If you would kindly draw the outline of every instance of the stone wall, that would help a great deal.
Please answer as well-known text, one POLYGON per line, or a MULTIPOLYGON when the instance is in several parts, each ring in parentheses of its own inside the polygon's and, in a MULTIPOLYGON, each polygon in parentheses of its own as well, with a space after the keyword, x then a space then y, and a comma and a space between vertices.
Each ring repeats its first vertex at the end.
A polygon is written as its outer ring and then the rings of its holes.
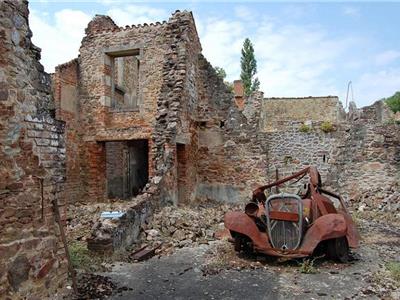
POLYGON ((64 123, 53 118, 54 108, 50 86, 50 77, 45 73, 40 62, 40 49, 34 46, 31 41, 32 32, 29 30, 27 1, 1 1, 0 6, 0 298, 14 299, 33 298, 42 299, 55 294, 57 288, 65 284, 67 277, 67 268, 63 246, 60 240, 58 227, 55 223, 51 202, 56 198, 61 206, 62 214, 65 218, 65 202, 63 198, 63 183, 65 179, 65 164, 64 123))
MULTIPOLYGON (((288 175, 308 165, 315 165, 320 171, 324 182, 343 191, 347 189, 346 184, 341 183, 346 176, 343 170, 343 149, 350 147, 357 138, 357 126, 367 131, 366 138, 379 132, 378 127, 386 128, 383 121, 385 114, 381 108, 379 115, 365 108, 362 112, 353 111, 346 116, 337 97, 277 98, 264 98, 259 91, 247 99, 243 97, 243 89, 235 84, 235 96, 216 74, 213 68, 201 54, 201 46, 191 13, 176 11, 167 22, 146 25, 119 27, 107 16, 96 16, 88 25, 80 50, 80 57, 67 67, 60 67, 55 77, 61 90, 72 83, 66 70, 71 70, 76 73, 77 104, 79 124, 70 119, 67 123, 67 136, 80 150, 68 158, 68 189, 77 189, 76 198, 86 201, 102 201, 106 196, 106 155, 105 146, 107 142, 145 139, 149 141, 149 165, 150 183, 159 186, 161 204, 191 203, 196 199, 210 199, 233 202, 242 201, 250 196, 252 190, 258 186, 274 179, 276 169, 280 177, 288 175), (116 71, 112 62, 117 56, 136 55, 140 63, 139 74, 139 92, 140 104, 136 109, 112 108, 112 88, 116 71), (329 121, 333 126, 330 132, 321 131, 321 123, 329 121), (69 172, 76 160, 80 173, 69 172), (300 127, 306 123, 310 132, 303 132, 300 127), (358 125, 357 116, 369 125, 358 125)), ((74 105, 60 105, 60 115, 66 114, 65 110, 73 111, 74 105)), ((76 99, 71 87, 68 91, 71 99, 76 99)), ((385 163, 393 164, 394 160, 386 156, 385 163)), ((388 143, 383 142, 377 148, 387 147, 388 143)), ((301 182, 292 188, 299 188, 301 182)), ((398 138, 388 136, 388 140, 398 138)))
POLYGON ((341 120, 344 112, 337 96, 328 96, 326 97, 316 97, 294 98, 267 98, 262 102, 261 127, 263 131, 268 132, 280 131, 288 129, 290 130, 290 122, 294 121, 303 122, 303 123, 309 121, 320 122, 327 121, 332 123, 336 123, 341 120))
POLYGON ((348 120, 340 131, 340 139, 337 139, 336 147, 336 151, 331 165, 328 183, 337 188, 349 198, 357 200, 361 194, 370 191, 395 191, 400 189, 400 125, 389 122, 393 115, 382 101, 378 101, 373 105, 349 112, 348 120))
MULTIPOLYGON (((319 122, 314 122, 310 127, 310 132, 302 132, 300 129, 303 123, 294 121, 287 124, 287 129, 283 131, 272 132, 264 134, 264 139, 266 143, 268 165, 267 174, 270 181, 275 175, 277 169, 280 178, 290 175, 310 165, 316 166, 320 173, 323 181, 326 180, 337 149, 337 143, 342 133, 337 131, 329 132, 323 132, 319 127, 319 122)), ((287 190, 294 192, 301 186, 301 182, 293 185, 287 190)))
MULTIPOLYGON (((71 170, 67 180, 68 188, 76 189, 78 194, 73 197, 87 201, 101 201, 106 198, 105 149, 105 142, 144 139, 149 140, 149 172, 150 178, 166 176, 164 195, 165 203, 177 203, 178 195, 176 143, 185 144, 188 154, 194 157, 196 149, 196 133, 194 120, 198 100, 197 89, 198 58, 201 48, 191 13, 178 11, 166 22, 146 25, 119 27, 107 16, 97 16, 89 23, 81 45, 79 58, 75 60, 74 67, 61 65, 56 71, 55 90, 64 90, 66 85, 71 85, 69 71, 76 71, 78 98, 77 102, 78 112, 75 120, 67 119, 67 137, 71 138, 72 146, 78 145, 78 152, 68 157, 67 170, 71 170), (113 108, 111 104, 113 100, 112 83, 118 81, 114 61, 117 56, 136 55, 140 63, 138 90, 139 106, 134 108, 113 108), (79 174, 73 172, 76 161, 80 170, 79 174), (74 184, 80 182, 80 189, 74 184)), ((188 160, 189 164, 184 176, 186 182, 190 189, 196 184, 195 166, 190 166, 193 160, 188 160)), ((69 114, 60 104, 59 115, 69 114)))
MULTIPOLYGON (((322 117, 306 116, 309 131, 305 132, 301 129, 305 121, 301 119, 301 115, 295 117, 288 110, 274 116, 273 120, 283 120, 270 130, 265 129, 266 101, 260 94, 255 94, 251 97, 238 102, 240 95, 230 102, 228 110, 218 107, 219 117, 208 106, 204 126, 199 128, 198 175, 197 198, 201 199, 205 198, 225 202, 240 202, 250 198, 251 192, 258 186, 275 180, 277 169, 279 178, 290 175, 309 165, 315 165, 320 171, 324 185, 342 194, 348 199, 355 199, 370 189, 390 191, 398 189, 400 172, 399 147, 400 139, 398 125, 388 122, 393 116, 382 102, 360 109, 351 110, 347 115, 342 113, 337 98, 319 100, 328 101, 326 105, 331 106, 332 128, 327 131, 322 130, 321 124, 326 121, 326 116, 322 117), (223 119, 227 120, 223 123, 216 124, 223 119), (225 111, 226 117, 221 116, 225 111)), ((305 178, 297 183, 280 188, 289 192, 296 192, 308 178, 305 178)), ((291 110, 297 110, 296 104, 291 110)), ((290 100, 297 103, 298 99, 290 100)), ((317 114, 317 108, 312 111, 317 114)))

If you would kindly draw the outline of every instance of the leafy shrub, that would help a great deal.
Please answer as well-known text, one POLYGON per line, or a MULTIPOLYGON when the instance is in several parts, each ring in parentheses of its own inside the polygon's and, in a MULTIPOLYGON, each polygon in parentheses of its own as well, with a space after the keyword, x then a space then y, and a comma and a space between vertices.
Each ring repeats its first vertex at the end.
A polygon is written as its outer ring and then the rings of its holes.
POLYGON ((385 102, 394 113, 399 112, 400 110, 400 91, 398 91, 392 96, 388 98, 386 98, 385 102))
POLYGON ((300 132, 307 133, 311 131, 311 127, 305 124, 302 124, 299 129, 300 132))
POLYGON ((320 126, 320 128, 323 132, 328 133, 334 131, 334 127, 332 123, 329 121, 324 121, 320 126))

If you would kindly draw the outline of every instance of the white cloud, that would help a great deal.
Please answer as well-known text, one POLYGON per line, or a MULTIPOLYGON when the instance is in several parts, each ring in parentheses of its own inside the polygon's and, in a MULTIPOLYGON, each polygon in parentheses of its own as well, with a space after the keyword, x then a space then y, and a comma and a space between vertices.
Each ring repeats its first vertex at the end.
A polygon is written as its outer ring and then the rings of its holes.
MULTIPOLYGON (((359 105, 365 105, 383 97, 392 95, 400 86, 400 69, 392 69, 382 70, 383 67, 400 58, 400 52, 393 50, 382 51, 373 58, 372 65, 382 68, 374 73, 372 68, 360 76, 356 75, 365 64, 361 50, 364 42, 354 37, 350 39, 345 36, 336 37, 322 28, 298 23, 284 23, 267 15, 259 17, 255 26, 253 20, 248 21, 244 19, 252 15, 248 7, 237 6, 234 11, 241 18, 214 18, 210 16, 195 20, 205 56, 213 65, 223 67, 227 73, 228 80, 238 79, 240 75, 240 54, 244 38, 249 37, 254 44, 256 57, 258 62, 258 76, 261 82, 261 88, 267 96, 282 96, 292 97, 326 95, 340 95, 343 102, 348 80, 353 80, 355 99, 359 105), (349 72, 353 78, 343 78, 349 72), (337 75, 340 70, 345 75, 337 75)), ((44 12, 32 11, 30 17, 34 43, 42 48, 42 62, 48 72, 53 72, 56 65, 77 57, 81 40, 84 35, 84 30, 92 16, 78 10, 65 9, 48 16, 44 12)), ((120 26, 166 20, 171 15, 167 11, 143 5, 127 4, 121 7, 111 3, 107 12, 120 26)))
POLYGON ((84 35, 84 30, 92 17, 81 11, 77 10, 64 9, 55 13, 54 18, 54 22, 50 22, 46 14, 32 10, 30 16, 30 25, 33 32, 33 36, 32 39, 35 45, 42 48, 42 57, 41 62, 44 66, 47 72, 54 72, 55 65, 56 66, 77 57, 81 40, 84 35))
POLYGON ((250 20, 254 18, 254 14, 247 6, 241 5, 237 5, 239 6, 234 7, 234 12, 236 16, 240 19, 246 20, 246 21, 250 20))
POLYGON ((141 5, 128 5, 122 8, 118 7, 114 7, 108 10, 106 14, 108 15, 120 26, 136 24, 148 23, 166 20, 170 15, 164 10, 141 5))
POLYGON ((223 67, 229 75, 228 78, 230 80, 237 79, 237 77, 240 72, 240 67, 238 59, 244 37, 244 27, 242 23, 238 21, 232 21, 220 19, 209 19, 205 21, 196 20, 201 41, 203 48, 203 53, 208 60, 215 66, 223 67))
MULTIPOLYGON (((32 40, 38 47, 42 48, 42 57, 41 61, 47 72, 54 72, 54 67, 77 57, 81 41, 84 36, 84 29, 93 17, 79 10, 63 9, 50 16, 45 12, 41 12, 32 10, 30 16, 30 25, 33 32, 32 40)), ((113 18, 115 22, 121 26, 162 21, 168 17, 168 13, 161 9, 157 9, 142 5, 127 5, 123 8, 115 8, 111 7, 106 13, 113 18)))
POLYGON ((286 25, 280 25, 269 17, 264 17, 255 28, 248 28, 246 21, 235 21, 210 19, 198 22, 201 26, 200 36, 203 47, 203 52, 208 60, 215 66, 223 67, 227 73, 227 79, 231 81, 240 77, 240 55, 243 41, 248 34, 254 45, 258 66, 258 76, 261 82, 261 88, 267 96, 287 97, 318 95, 335 95, 339 93, 332 76, 337 66, 337 62, 356 41, 345 38, 332 38, 321 29, 313 27, 286 25))
POLYGON ((278 26, 270 22, 259 27, 254 40, 256 55, 259 59, 258 64, 260 81, 267 96, 289 96, 332 95, 338 93, 330 74, 335 72, 337 62, 351 46, 353 42, 346 38, 333 38, 321 29, 304 26, 296 26, 288 25, 278 26))
POLYGON ((388 97, 394 94, 395 92, 400 90, 400 68, 393 68, 386 70, 382 70, 375 72, 367 72, 361 75, 359 79, 353 82, 354 91, 354 95, 356 103, 360 105, 366 105, 371 103, 377 100, 388 97))
POLYGON ((349 6, 343 8, 343 14, 347 16, 358 18, 361 16, 360 12, 357 8, 349 6))
POLYGON ((400 59, 400 51, 391 50, 387 50, 387 51, 382 52, 377 55, 376 54, 375 60, 376 64, 381 66, 389 64, 399 59, 400 59))

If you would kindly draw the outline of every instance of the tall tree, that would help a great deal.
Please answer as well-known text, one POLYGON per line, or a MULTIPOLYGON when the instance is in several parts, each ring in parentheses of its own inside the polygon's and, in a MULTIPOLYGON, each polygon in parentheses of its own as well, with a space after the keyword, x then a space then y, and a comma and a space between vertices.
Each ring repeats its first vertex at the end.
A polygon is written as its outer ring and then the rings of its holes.
POLYGON ((245 95, 249 96, 253 92, 259 89, 260 82, 256 76, 257 70, 257 62, 255 58, 253 45, 247 37, 243 43, 243 47, 241 51, 242 56, 241 57, 241 79, 243 83, 245 95))

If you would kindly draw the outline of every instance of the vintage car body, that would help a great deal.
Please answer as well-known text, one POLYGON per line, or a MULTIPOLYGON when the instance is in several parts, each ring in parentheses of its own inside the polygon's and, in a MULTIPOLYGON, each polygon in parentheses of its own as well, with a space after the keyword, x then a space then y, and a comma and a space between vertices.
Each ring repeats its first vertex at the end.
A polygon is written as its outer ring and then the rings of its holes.
POLYGON ((254 191, 252 201, 246 205, 245 212, 235 211, 225 214, 225 226, 230 232, 237 251, 252 251, 272 256, 295 258, 305 257, 313 254, 317 247, 326 253, 330 258, 344 262, 348 260, 349 248, 357 248, 359 244, 359 235, 357 229, 340 196, 334 193, 323 189, 318 171, 315 167, 307 167, 299 172, 270 184, 260 187, 254 191), (304 175, 309 175, 309 182, 306 186, 305 193, 301 196, 294 194, 279 193, 266 197, 265 190, 297 178, 301 179, 304 175), (331 198, 337 199, 338 207, 335 206, 331 198))

